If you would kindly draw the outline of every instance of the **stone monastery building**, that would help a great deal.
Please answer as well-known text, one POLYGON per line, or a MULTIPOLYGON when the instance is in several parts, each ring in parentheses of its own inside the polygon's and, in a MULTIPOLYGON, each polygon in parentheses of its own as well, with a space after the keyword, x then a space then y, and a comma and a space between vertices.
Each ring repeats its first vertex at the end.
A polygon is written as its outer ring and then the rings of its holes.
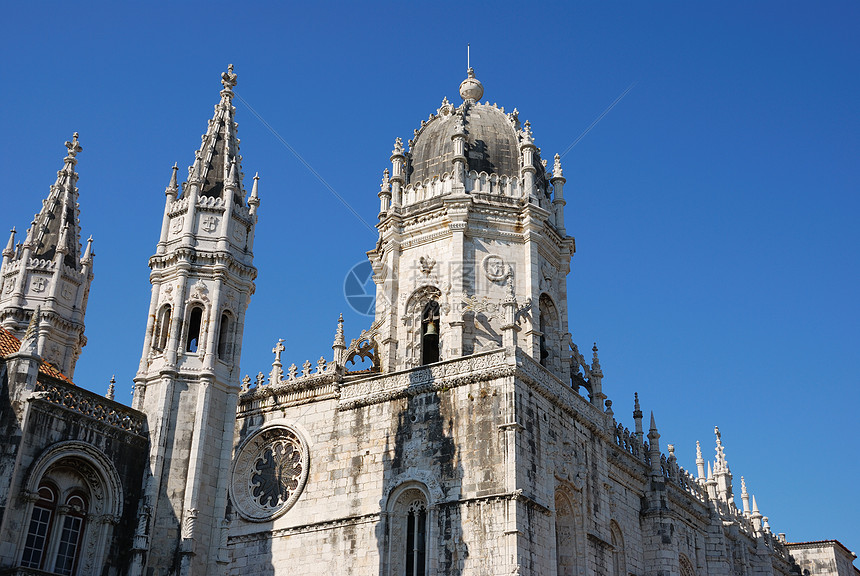
POLYGON ((132 407, 74 386, 75 363, 85 345, 84 320, 94 263, 91 238, 81 250, 76 164, 81 148, 76 134, 37 218, 18 238, 14 230, 3 252, 0 281, 0 575, 193 575, 554 576, 857 576, 852 553, 835 540, 791 544, 772 530, 743 483, 733 476, 717 429, 715 451, 701 446, 693 473, 678 466, 672 445, 662 446, 654 417, 644 418, 636 398, 632 430, 617 421, 603 388, 597 347, 582 355, 568 329, 567 277, 575 245, 565 226, 564 178, 558 154, 547 163, 519 115, 480 101, 484 90, 471 69, 460 87, 461 104, 444 101, 406 144, 397 138, 379 192, 378 240, 368 253, 377 286, 375 320, 350 342, 338 323, 331 351, 312 364, 283 366, 279 341, 270 373, 241 379, 238 371, 246 310, 255 289, 254 236, 260 202, 256 176, 248 192, 241 164, 232 101, 237 78, 231 67, 221 78, 220 100, 183 184, 174 166, 155 254, 150 259, 152 292, 132 407))

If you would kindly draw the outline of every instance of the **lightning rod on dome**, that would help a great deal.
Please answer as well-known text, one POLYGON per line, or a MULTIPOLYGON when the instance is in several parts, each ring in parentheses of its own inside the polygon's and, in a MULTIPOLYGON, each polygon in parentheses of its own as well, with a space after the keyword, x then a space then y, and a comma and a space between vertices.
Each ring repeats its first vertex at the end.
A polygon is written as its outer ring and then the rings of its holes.
POLYGON ((467 70, 471 67, 470 64, 470 45, 471 44, 467 43, 467 70))

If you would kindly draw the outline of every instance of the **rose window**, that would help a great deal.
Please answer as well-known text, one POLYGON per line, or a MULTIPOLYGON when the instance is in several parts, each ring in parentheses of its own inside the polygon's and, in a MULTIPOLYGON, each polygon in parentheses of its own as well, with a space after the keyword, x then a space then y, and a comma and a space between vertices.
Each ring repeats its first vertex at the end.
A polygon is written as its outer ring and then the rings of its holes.
POLYGON ((285 513, 295 502, 303 490, 308 474, 309 458, 307 445, 295 430, 282 424, 264 428, 246 439, 238 451, 234 464, 230 488, 231 498, 241 516, 249 520, 258 521, 271 520, 285 513))

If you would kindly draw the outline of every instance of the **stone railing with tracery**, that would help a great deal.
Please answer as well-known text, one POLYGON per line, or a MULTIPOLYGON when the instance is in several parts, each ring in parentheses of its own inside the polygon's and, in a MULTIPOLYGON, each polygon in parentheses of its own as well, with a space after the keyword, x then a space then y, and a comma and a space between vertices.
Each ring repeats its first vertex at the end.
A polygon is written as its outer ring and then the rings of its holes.
POLYGON ((34 398, 53 404, 84 415, 113 427, 141 436, 145 436, 145 417, 142 413, 99 395, 81 388, 57 382, 46 382, 39 380, 36 384, 34 398))

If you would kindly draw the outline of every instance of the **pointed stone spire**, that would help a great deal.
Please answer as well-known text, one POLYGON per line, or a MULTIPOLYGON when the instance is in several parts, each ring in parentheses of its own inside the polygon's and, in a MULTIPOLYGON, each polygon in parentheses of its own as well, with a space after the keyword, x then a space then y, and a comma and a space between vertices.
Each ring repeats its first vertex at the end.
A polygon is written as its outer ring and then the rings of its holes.
POLYGON ((339 365, 344 365, 344 360, 343 356, 346 350, 346 346, 343 326, 344 322, 343 316, 341 312, 338 320, 338 324, 334 341, 332 346, 334 354, 334 362, 339 365))
POLYGON ((75 185, 78 179, 75 169, 77 154, 83 150, 78 141, 78 133, 75 132, 72 140, 65 143, 67 150, 63 168, 57 173, 57 179, 34 222, 35 223, 27 237, 32 249, 31 257, 53 261, 58 250, 64 254, 63 262, 72 269, 79 270, 80 236, 80 228, 78 222, 78 190, 75 185), (66 227, 70 228, 63 239, 63 229, 66 227))
POLYGON ((742 475, 741 480, 741 496, 742 500, 743 512, 745 516, 750 516, 750 501, 744 477, 742 475))
POLYGON ((236 185, 234 190, 238 190, 237 195, 244 199, 244 194, 241 190, 241 157, 239 153, 239 140, 237 136, 237 125, 234 120, 235 110, 232 104, 233 90, 237 83, 237 76, 230 64, 227 72, 221 74, 221 82, 224 87, 220 92, 221 100, 215 107, 214 117, 209 121, 207 133, 203 135, 201 146, 195 154, 195 160, 190 170, 190 175, 187 188, 190 195, 217 197, 224 197, 232 162, 239 164, 237 171, 236 185))
POLYGON ((762 519, 763 517, 758 508, 755 496, 753 494, 752 499, 752 511, 750 515, 755 531, 759 533, 762 529, 762 519))
POLYGON ((657 427, 653 411, 650 412, 650 427, 648 435, 649 447, 648 453, 651 463, 651 470, 652 476, 662 476, 660 458, 661 455, 659 442, 660 436, 657 427))
POLYGON ((260 201, 258 193, 258 188, 259 174, 255 173, 253 180, 252 191, 248 200, 248 204, 250 207, 250 212, 252 216, 255 215, 260 204, 260 201))
POLYGON ((87 241, 87 245, 84 253, 81 259, 82 264, 87 264, 91 263, 94 255, 92 251, 93 238, 94 237, 90 236, 87 241))
POLYGON ((165 190, 165 195, 173 198, 174 200, 178 195, 179 191, 178 178, 178 163, 174 163, 172 170, 171 178, 169 183, 165 190))
POLYGON ((15 251, 15 244, 16 230, 14 226, 10 232, 10 236, 7 245, 2 254, 3 258, 10 258, 14 257, 15 251))
POLYGON ((696 462, 698 478, 700 480, 705 480, 705 474, 704 461, 700 443, 697 439, 696 444, 696 462))
POLYGON ((108 390, 105 397, 110 400, 114 400, 115 394, 115 385, 116 381, 115 379, 115 375, 114 374, 109 382, 108 390))
POLYGON ((639 401, 638 392, 634 392, 634 408, 633 415, 635 426, 635 434, 641 445, 644 439, 644 435, 642 423, 643 414, 641 408, 639 401))
POLYGON ((716 446, 716 458, 715 462, 714 473, 718 486, 718 494, 722 500, 728 503, 733 503, 732 478, 725 455, 723 446, 721 440, 721 434, 719 428, 715 426, 716 446))
POLYGON ((38 344, 40 333, 41 307, 37 306, 35 310, 32 314, 26 331, 21 341, 19 349, 19 353, 34 356, 38 356, 38 344))

